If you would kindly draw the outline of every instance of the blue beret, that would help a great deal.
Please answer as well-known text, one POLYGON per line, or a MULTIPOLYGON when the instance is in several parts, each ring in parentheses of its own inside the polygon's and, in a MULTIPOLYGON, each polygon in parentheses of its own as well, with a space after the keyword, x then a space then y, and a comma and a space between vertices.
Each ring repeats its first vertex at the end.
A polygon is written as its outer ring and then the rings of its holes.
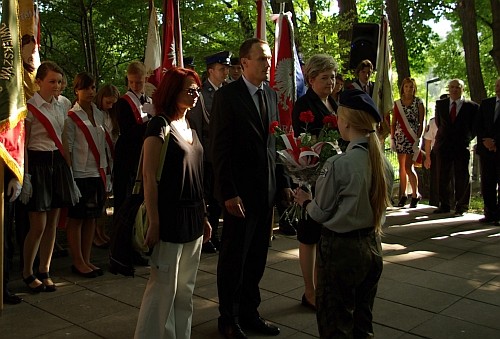
POLYGON ((207 66, 215 63, 219 63, 225 65, 231 65, 230 60, 232 53, 228 51, 224 51, 205 57, 205 61, 207 66))
POLYGON ((339 104, 341 106, 347 107, 352 109, 359 110, 369 113, 375 120, 377 122, 381 122, 382 118, 375 104, 370 96, 365 92, 361 90, 357 89, 346 89, 340 93, 339 104))

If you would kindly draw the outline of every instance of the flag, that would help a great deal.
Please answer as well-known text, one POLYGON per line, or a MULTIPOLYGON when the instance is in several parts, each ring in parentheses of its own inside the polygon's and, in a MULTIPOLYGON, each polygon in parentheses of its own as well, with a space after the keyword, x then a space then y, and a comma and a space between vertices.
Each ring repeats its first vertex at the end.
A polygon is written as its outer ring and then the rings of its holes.
POLYGON ((27 99, 31 98, 38 89, 38 87, 35 82, 36 70, 40 64, 39 48, 40 44, 40 24, 38 7, 34 4, 33 0, 19 0, 19 22, 21 42, 21 47, 20 45, 24 72, 24 90, 25 98, 27 99))
POLYGON ((150 15, 150 19, 148 29, 147 43, 146 47, 145 56, 145 61, 147 81, 151 84, 156 88, 159 84, 161 79, 161 47, 159 34, 158 29, 157 15, 157 11, 155 7, 153 2, 151 2, 150 15))
POLYGON ((266 4, 261 0, 256 0, 257 14, 257 22, 255 34, 255 37, 262 40, 267 41, 266 34, 266 4))
POLYGON ((304 81, 294 42, 294 35, 293 26, 291 20, 291 13, 282 13, 272 17, 276 23, 275 38, 275 43, 270 75, 270 86, 277 92, 278 98, 278 106, 282 128, 286 131, 290 130, 292 123, 292 113, 294 104, 298 96, 297 93, 300 86, 303 93, 304 88, 304 81))
POLYGON ((162 65, 163 73, 176 66, 183 67, 182 46, 182 38, 179 11, 179 4, 177 0, 164 0, 164 16, 163 35, 164 39, 163 52, 163 60, 162 65))
POLYGON ((23 176, 24 156, 24 119, 27 113, 26 109, 23 86, 23 73, 20 46, 18 4, 18 0, 2 0, 2 11, 0 25, 0 37, 1 41, 0 46, 0 155, 6 165, 22 183, 23 176))
POLYGON ((388 32, 389 26, 387 17, 384 15, 382 19, 381 29, 381 33, 379 37, 379 45, 376 69, 377 70, 373 94, 373 99, 379 111, 384 118, 380 124, 379 133, 380 138, 385 139, 390 133, 390 117, 394 103, 391 84, 392 84, 392 77, 391 60, 390 47, 388 43, 388 32))

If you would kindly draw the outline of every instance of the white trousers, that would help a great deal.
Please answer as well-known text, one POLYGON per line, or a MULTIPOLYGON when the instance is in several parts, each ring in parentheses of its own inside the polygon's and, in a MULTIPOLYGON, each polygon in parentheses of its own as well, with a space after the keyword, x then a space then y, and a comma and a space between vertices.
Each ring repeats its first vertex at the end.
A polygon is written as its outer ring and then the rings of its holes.
POLYGON ((191 335, 191 330, 193 307, 192 297, 195 285, 196 277, 200 259, 203 236, 189 243, 180 244, 160 241, 154 248, 150 259, 151 273, 143 296, 134 338, 139 339, 188 339, 191 335))

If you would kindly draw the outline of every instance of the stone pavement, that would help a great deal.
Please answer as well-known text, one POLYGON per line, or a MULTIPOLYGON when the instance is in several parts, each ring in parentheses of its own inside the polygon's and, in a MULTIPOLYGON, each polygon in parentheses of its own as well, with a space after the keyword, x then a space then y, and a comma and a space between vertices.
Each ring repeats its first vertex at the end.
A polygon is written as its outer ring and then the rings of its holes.
MULTIPOLYGON (((384 267, 374 308, 375 334, 377 338, 460 338, 475 339, 500 338, 500 227, 480 224, 477 220, 482 216, 471 214, 456 218, 451 215, 433 216, 431 207, 421 205, 416 209, 394 209, 389 211, 383 239, 384 267)), ((22 295, 24 302, 19 305, 5 305, 0 318, 1 338, 132 338, 142 296, 148 276, 148 268, 139 268, 135 278, 116 276, 109 273, 95 279, 84 279, 70 273, 70 258, 58 258, 53 261, 52 275, 59 288, 53 293, 27 294, 18 272, 14 272, 11 290, 22 295)), ((295 237, 283 236, 277 233, 269 252, 267 267, 261 284, 262 300, 260 312, 263 317, 279 324, 281 331, 279 338, 314 338, 318 336, 315 315, 299 303, 304 290, 298 260, 298 244, 295 237)), ((217 331, 218 311, 216 281, 217 254, 207 255, 202 254, 195 292, 192 338, 221 338, 217 331)), ((107 250, 93 249, 95 263, 106 269, 107 250)), ((260 338, 254 333, 249 332, 250 338, 260 338)))

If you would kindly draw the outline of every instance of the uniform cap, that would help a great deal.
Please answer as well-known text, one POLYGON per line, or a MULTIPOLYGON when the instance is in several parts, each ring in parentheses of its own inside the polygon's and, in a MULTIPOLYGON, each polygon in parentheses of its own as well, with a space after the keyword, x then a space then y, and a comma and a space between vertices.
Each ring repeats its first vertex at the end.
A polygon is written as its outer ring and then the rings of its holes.
POLYGON ((365 92, 361 90, 357 89, 346 89, 340 93, 339 104, 341 106, 347 107, 352 109, 359 110, 366 112, 374 118, 376 122, 381 122, 382 118, 375 104, 370 96, 365 92))
POLYGON ((240 65, 240 58, 238 57, 234 57, 230 58, 230 63, 232 66, 235 65, 240 65))
POLYGON ((230 66, 230 60, 232 53, 228 51, 224 51, 205 57, 205 61, 207 66, 215 63, 219 63, 221 64, 230 66))
POLYGON ((184 66, 189 66, 193 67, 195 66, 194 61, 194 57, 185 57, 184 56, 183 61, 184 66))

